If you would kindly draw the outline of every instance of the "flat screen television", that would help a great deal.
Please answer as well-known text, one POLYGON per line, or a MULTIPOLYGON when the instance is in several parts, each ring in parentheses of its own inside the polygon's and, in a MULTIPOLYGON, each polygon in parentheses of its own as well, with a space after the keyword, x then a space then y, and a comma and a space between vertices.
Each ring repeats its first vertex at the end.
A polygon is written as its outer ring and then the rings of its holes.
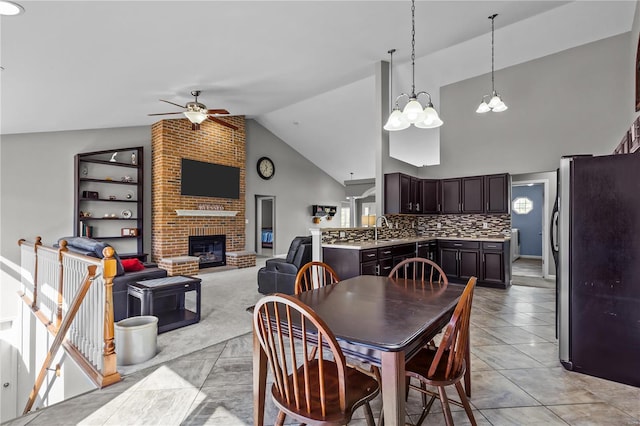
POLYGON ((240 187, 240 168, 228 166, 186 159, 183 158, 181 166, 181 195, 210 197, 239 199, 240 187))

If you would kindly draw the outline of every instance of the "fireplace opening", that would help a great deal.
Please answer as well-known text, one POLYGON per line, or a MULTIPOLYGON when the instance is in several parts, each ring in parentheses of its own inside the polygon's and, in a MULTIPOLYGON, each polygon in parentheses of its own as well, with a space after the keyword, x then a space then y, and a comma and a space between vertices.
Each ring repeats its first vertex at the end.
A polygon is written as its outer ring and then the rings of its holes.
POLYGON ((222 266, 226 265, 226 235, 209 235, 207 236, 189 236, 189 255, 199 257, 199 267, 200 269, 209 267, 222 266))

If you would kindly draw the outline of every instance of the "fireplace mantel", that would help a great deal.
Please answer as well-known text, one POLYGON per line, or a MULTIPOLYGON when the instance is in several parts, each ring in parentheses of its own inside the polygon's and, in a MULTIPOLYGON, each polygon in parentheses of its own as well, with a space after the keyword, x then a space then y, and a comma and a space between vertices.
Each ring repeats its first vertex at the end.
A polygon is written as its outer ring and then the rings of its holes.
POLYGON ((236 216, 239 211, 217 210, 176 210, 177 216, 227 216, 225 217, 232 216, 236 216))

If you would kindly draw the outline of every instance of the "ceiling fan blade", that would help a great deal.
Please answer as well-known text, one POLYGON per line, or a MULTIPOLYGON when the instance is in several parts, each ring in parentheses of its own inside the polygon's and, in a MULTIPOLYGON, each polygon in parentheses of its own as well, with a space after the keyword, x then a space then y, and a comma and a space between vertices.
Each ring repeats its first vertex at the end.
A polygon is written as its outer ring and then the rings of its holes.
POLYGON ((209 109, 208 111, 207 109, 207 114, 229 114, 229 112, 227 110, 223 109, 209 109))
POLYGON ((215 117, 209 116, 208 119, 213 121, 226 127, 230 128, 234 130, 238 130, 238 127, 225 121, 215 117))
POLYGON ((160 101, 174 105, 184 109, 186 109, 186 107, 182 105, 172 102, 166 100, 160 99, 160 101))
POLYGON ((166 113, 158 113, 148 114, 148 116, 166 115, 175 114, 183 114, 183 112, 170 112, 166 113))

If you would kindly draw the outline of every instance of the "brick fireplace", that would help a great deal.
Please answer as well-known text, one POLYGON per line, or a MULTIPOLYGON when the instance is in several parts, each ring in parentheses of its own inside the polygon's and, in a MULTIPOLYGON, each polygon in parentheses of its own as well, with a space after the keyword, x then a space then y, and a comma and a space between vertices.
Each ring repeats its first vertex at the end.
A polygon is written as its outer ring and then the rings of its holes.
POLYGON ((183 266, 194 261, 189 255, 189 236, 221 235, 225 237, 227 264, 238 266, 253 266, 250 261, 238 262, 237 257, 245 255, 245 231, 246 153, 244 116, 224 118, 240 128, 235 131, 208 120, 201 124, 201 128, 197 131, 192 130, 189 120, 163 120, 152 125, 152 259, 163 266, 176 264, 173 273, 197 273, 197 260, 189 267, 183 266), (187 196, 181 195, 181 162, 182 158, 240 168, 240 199, 187 196), (203 205, 226 212, 238 212, 235 216, 178 215, 176 210, 199 211, 203 205))

